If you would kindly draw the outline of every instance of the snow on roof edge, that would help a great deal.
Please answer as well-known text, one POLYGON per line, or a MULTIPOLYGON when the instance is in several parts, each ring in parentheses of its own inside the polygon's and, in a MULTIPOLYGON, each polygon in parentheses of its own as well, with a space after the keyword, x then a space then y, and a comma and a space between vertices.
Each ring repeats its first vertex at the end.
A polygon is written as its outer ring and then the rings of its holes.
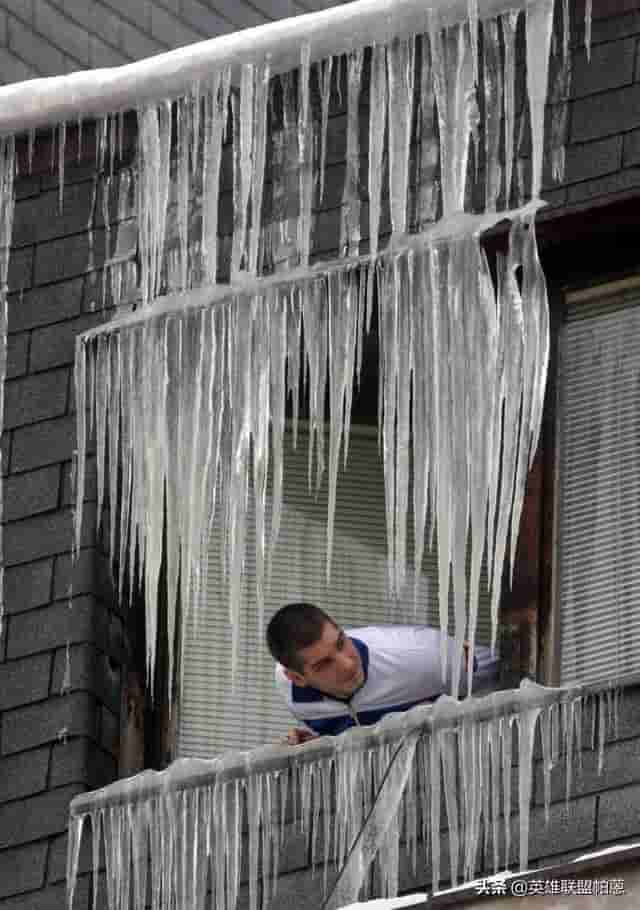
MULTIPOLYGON (((468 17, 468 0, 357 0, 348 4, 234 32, 119 67, 80 71, 64 76, 30 80, 0 88, 0 135, 10 135, 83 117, 98 117, 185 94, 194 83, 210 78, 213 71, 227 64, 234 65, 269 60, 272 72, 290 70, 300 63, 301 48, 308 43, 311 48, 311 60, 317 60, 376 43, 385 43, 395 36, 405 36, 427 31, 431 20, 443 26, 463 21, 468 17)), ((514 7, 514 0, 479 0, 479 19, 496 16, 514 7)), ((518 6, 528 8, 530 1, 520 0, 518 6)))

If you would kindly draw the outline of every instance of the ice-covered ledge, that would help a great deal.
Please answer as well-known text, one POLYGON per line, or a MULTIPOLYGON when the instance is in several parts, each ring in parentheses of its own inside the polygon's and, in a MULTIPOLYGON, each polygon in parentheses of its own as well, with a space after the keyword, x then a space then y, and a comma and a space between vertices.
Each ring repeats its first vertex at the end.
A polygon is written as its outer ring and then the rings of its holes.
POLYGON ((245 752, 230 752, 213 759, 179 759, 163 771, 145 771, 131 778, 116 782, 96 791, 76 796, 70 804, 71 816, 79 816, 99 809, 142 801, 168 791, 177 791, 241 779, 253 774, 287 770, 295 765, 318 763, 339 753, 356 752, 387 744, 395 746, 412 733, 432 733, 445 729, 453 729, 466 721, 478 723, 572 701, 583 692, 583 687, 557 688, 545 687, 525 679, 519 689, 498 691, 457 701, 444 695, 433 705, 419 706, 405 713, 389 715, 376 725, 355 728, 337 737, 323 736, 296 747, 281 745, 267 745, 245 752))
MULTIPOLYGON (((235 66, 269 59, 272 73, 292 69, 300 64, 301 46, 309 43, 312 61, 344 53, 357 47, 386 42, 394 36, 402 37, 427 31, 434 16, 436 25, 445 26, 467 19, 471 5, 468 0, 358 0, 341 6, 236 32, 116 68, 77 72, 64 76, 32 80, 0 88, 0 135, 12 134, 82 117, 97 117, 183 94, 195 83, 210 78, 212 71, 228 64, 235 66)), ((509 0, 478 0, 479 19, 498 15, 521 5, 509 0)), ((529 0, 527 7, 537 5, 529 0)), ((547 5, 554 0, 543 0, 547 5)))
POLYGON ((347 273, 360 267, 374 264, 391 256, 400 256, 439 242, 461 236, 479 236, 500 223, 533 217, 547 203, 542 199, 534 199, 517 209, 473 214, 462 212, 441 219, 421 232, 391 237, 388 245, 374 253, 321 261, 310 266, 293 268, 269 275, 248 275, 239 281, 194 289, 186 293, 178 293, 157 298, 152 307, 141 307, 86 331, 77 337, 78 343, 87 343, 98 336, 112 334, 137 325, 224 303, 236 297, 252 297, 265 294, 274 287, 295 287, 337 272, 347 273))
MULTIPOLYGON (((453 884, 474 879, 481 821, 491 833, 495 872, 512 866, 511 827, 516 828, 520 871, 528 869, 528 845, 535 742, 539 731, 546 807, 550 803, 550 770, 557 761, 565 768, 569 795, 575 748, 581 748, 585 695, 592 691, 579 686, 551 689, 525 679, 519 688, 458 701, 447 696, 403 714, 391 715, 375 726, 355 729, 337 737, 323 737, 297 747, 274 745, 206 760, 181 759, 162 772, 150 771, 72 800, 69 830, 68 869, 68 905, 72 908, 84 824, 92 826, 93 864, 97 870, 103 846, 111 868, 111 894, 116 885, 121 893, 134 893, 133 910, 145 910, 149 885, 156 895, 159 887, 172 906, 200 908, 211 889, 211 904, 222 910, 236 910, 242 853, 249 853, 249 884, 252 906, 256 908, 260 876, 265 895, 274 891, 286 826, 292 824, 310 837, 311 865, 324 862, 325 895, 329 862, 341 870, 323 907, 337 910, 356 900, 370 864, 377 862, 383 894, 397 894, 400 836, 414 862, 418 849, 425 850, 432 870, 432 891, 438 891, 441 879, 440 823, 445 810, 450 841, 448 878, 453 884), (512 800, 513 771, 518 775, 517 794, 512 800), (517 731, 517 759, 514 765, 514 727, 517 731), (286 817, 286 805, 293 806, 293 818, 286 817), (316 852, 324 840, 322 859, 316 852)), ((618 700, 599 693, 599 743, 601 754, 611 711, 615 718, 618 700)), ((595 705, 592 701, 592 744, 595 748, 595 705)))

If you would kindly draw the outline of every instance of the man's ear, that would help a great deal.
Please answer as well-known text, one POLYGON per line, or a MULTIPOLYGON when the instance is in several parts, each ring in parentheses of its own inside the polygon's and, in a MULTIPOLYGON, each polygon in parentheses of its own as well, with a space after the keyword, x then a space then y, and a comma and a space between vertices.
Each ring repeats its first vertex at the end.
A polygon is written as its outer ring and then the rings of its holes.
POLYGON ((287 668, 284 668, 284 671, 286 678, 297 686, 301 687, 305 687, 307 684, 304 676, 296 671, 291 670, 287 668))

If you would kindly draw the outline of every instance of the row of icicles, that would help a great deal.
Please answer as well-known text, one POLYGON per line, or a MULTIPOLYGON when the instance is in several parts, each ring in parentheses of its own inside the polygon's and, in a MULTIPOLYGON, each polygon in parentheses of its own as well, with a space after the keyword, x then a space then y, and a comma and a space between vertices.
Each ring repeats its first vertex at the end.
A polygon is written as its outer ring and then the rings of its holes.
MULTIPOLYGON (((453 585, 456 639, 473 639, 483 557, 487 562, 494 634, 505 558, 513 563, 526 482, 540 428, 548 351, 548 318, 545 282, 537 254, 533 216, 512 222, 508 255, 499 257, 495 288, 479 238, 470 231, 431 242, 423 239, 345 268, 324 269, 225 298, 222 303, 149 316, 137 325, 101 330, 78 342, 76 384, 79 419, 76 536, 78 547, 87 439, 96 432, 99 516, 107 496, 120 510, 110 523, 110 549, 114 565, 119 565, 121 593, 127 565, 133 588, 136 568, 143 565, 150 667, 155 660, 161 563, 166 558, 168 593, 168 642, 172 649, 178 600, 186 609, 200 601, 208 542, 214 520, 223 523, 227 541, 223 571, 228 573, 235 660, 249 515, 255 508, 256 600, 261 617, 270 556, 279 532, 283 487, 283 450, 288 398, 295 432, 302 386, 308 404, 310 489, 316 488, 328 469, 327 579, 330 571, 339 460, 347 458, 354 386, 359 380, 364 340, 376 304, 379 336, 379 407, 389 554, 388 588, 392 596, 406 595, 407 520, 413 513, 416 572, 420 571, 424 549, 438 539, 440 628, 448 628, 449 590, 453 585), (327 410, 330 415, 327 452, 323 434, 327 410), (268 497, 273 509, 269 528, 266 523, 268 497), (470 573, 465 568, 468 546, 472 555, 470 573)), ((458 668, 453 693, 461 688, 458 668)))
MULTIPOLYGON (((474 879, 482 868, 486 875, 515 867, 527 870, 533 791, 548 824, 552 792, 552 770, 565 776, 565 795, 570 799, 574 770, 582 768, 583 730, 598 749, 601 769, 605 739, 614 734, 618 716, 617 693, 609 691, 596 697, 573 697, 542 707, 528 704, 525 692, 518 712, 481 721, 469 716, 432 732, 409 731, 400 745, 391 742, 369 743, 365 749, 340 749, 340 737, 325 757, 266 772, 248 763, 246 777, 198 785, 188 783, 189 761, 179 762, 163 773, 149 772, 129 782, 127 802, 103 803, 98 792, 94 809, 71 815, 68 884, 70 910, 77 878, 80 844, 91 822, 95 901, 102 852, 105 860, 108 910, 185 908, 235 910, 242 882, 248 880, 251 910, 267 907, 276 896, 279 871, 289 837, 299 831, 306 835, 313 869, 321 865, 326 908, 334 910, 366 894, 372 881, 377 896, 393 896, 398 892, 400 853, 405 852, 415 875, 419 856, 430 871, 433 892, 448 881, 451 886, 474 879), (173 778, 184 781, 179 789, 173 785, 173 778), (373 876, 365 875, 373 861, 373 876)), ((201 774, 206 763, 194 763, 194 771, 201 774)), ((208 763, 215 772, 216 760, 208 763)))

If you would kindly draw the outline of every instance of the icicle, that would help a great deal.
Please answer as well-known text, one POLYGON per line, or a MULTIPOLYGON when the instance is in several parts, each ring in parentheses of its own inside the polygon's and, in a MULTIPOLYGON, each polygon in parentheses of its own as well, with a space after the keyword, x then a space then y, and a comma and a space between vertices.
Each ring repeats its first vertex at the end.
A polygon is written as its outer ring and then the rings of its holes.
POLYGON ((502 176, 500 158, 500 144, 502 125, 503 87, 498 24, 496 20, 486 20, 483 24, 484 95, 485 113, 485 210, 495 211, 498 197, 500 192, 502 176))
POLYGON ((540 194, 542 175, 544 116, 547 93, 549 54, 553 22, 553 14, 554 0, 539 0, 534 4, 527 5, 526 15, 527 86, 531 124, 532 148, 532 178, 531 199, 537 199, 540 194))
POLYGON ((203 198, 202 242, 207 280, 213 284, 216 282, 218 250, 218 204, 223 135, 227 121, 230 84, 230 71, 227 67, 222 73, 217 72, 212 78, 208 91, 205 95, 203 198))
POLYGON ((477 86, 479 80, 478 71, 478 0, 468 0, 468 20, 472 53, 474 82, 477 86))
POLYGON ((66 122, 64 121, 59 125, 58 144, 58 168, 59 190, 59 214, 62 214, 63 210, 64 189, 65 167, 66 139, 66 122))
POLYGON ((437 171, 439 156, 439 148, 435 125, 435 99, 433 85, 430 44, 428 35, 424 34, 421 38, 421 74, 419 116, 419 166, 416 171, 418 181, 416 211, 417 228, 421 230, 436 219, 438 204, 438 194, 439 182, 437 178, 437 171))
POLYGON ((359 189, 359 101, 362 67, 364 54, 362 48, 351 52, 348 57, 348 65, 347 136, 347 144, 345 170, 345 179, 342 204, 340 247, 341 255, 349 256, 358 254, 360 239, 360 215, 361 207, 359 189))
POLYGON ((584 26, 585 32, 584 42, 587 59, 589 62, 591 58, 591 44, 592 22, 592 0, 585 0, 584 26))
POLYGON ((407 228, 407 202, 409 155, 412 126, 412 109, 414 82, 414 65, 415 43, 413 38, 405 39, 395 38, 387 48, 388 85, 388 118, 393 127, 389 131, 389 188, 392 229, 394 234, 406 233, 407 228))
POLYGON ((369 245, 372 256, 377 254, 381 203, 383 160, 383 156, 387 118, 387 89, 386 54, 384 46, 374 45, 371 52, 371 71, 369 101, 369 132, 368 183, 369 205, 369 245), (382 124, 379 120, 382 111, 382 124))
POLYGON ((84 823, 86 816, 82 815, 70 818, 69 827, 69 838, 67 858, 67 905, 70 910, 73 908, 73 901, 77 880, 80 848, 84 823))
POLYGON ((510 201, 513 169, 515 130, 515 75, 516 53, 516 38, 519 10, 511 10, 500 17, 502 27, 504 46, 504 83, 505 87, 504 96, 505 130, 505 203, 507 207, 510 201))
POLYGON ((254 126, 251 181, 251 195, 252 209, 248 267, 251 274, 255 274, 258 269, 258 255, 262 224, 262 208, 266 153, 267 131, 267 116, 270 76, 270 64, 266 62, 257 67, 255 76, 256 82, 254 96, 254 126))
POLYGON ((327 142, 327 132, 330 101, 332 72, 333 68, 333 57, 331 56, 317 65, 321 71, 319 77, 321 88, 321 126, 319 188, 319 197, 318 202, 321 206, 324 195, 326 164, 327 142))
POLYGON ((311 213, 313 198, 313 156, 310 93, 310 45, 306 41, 301 47, 301 62, 298 71, 298 147, 299 169, 299 201, 298 238, 297 242, 300 264, 304 266, 308 265, 311 245, 311 213))
POLYGON ((431 55, 440 134, 440 158, 444 216, 464 210, 464 198, 472 118, 476 107, 473 85, 473 64, 468 31, 462 24, 455 25, 443 31, 437 28, 432 19, 430 34, 431 55), (449 78, 449 73, 455 73, 455 79, 449 78))
POLYGON ((31 174, 32 173, 33 161, 36 138, 36 132, 35 128, 31 128, 28 133, 28 142, 27 161, 28 173, 31 174))
POLYGON ((187 278, 188 272, 188 235, 190 184, 190 174, 189 159, 190 147, 193 140, 191 135, 192 119, 191 98, 187 96, 179 99, 177 103, 177 172, 176 176, 177 192, 177 213, 176 217, 179 243, 179 274, 177 282, 178 289, 186 290, 188 286, 187 278))

